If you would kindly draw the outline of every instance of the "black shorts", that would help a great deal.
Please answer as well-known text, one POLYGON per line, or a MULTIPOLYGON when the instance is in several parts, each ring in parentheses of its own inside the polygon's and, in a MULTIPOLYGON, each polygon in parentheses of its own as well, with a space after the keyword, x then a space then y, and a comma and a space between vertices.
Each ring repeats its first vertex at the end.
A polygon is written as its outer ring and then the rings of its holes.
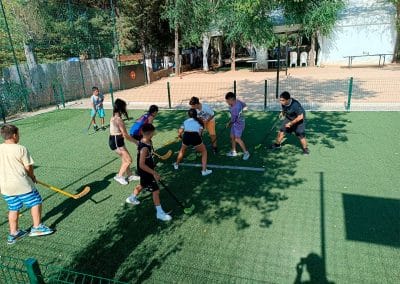
POLYGON ((124 146, 124 139, 122 135, 110 135, 109 138, 109 146, 111 150, 116 150, 116 149, 124 146))
POLYGON ((159 190, 159 187, 156 181, 152 175, 148 174, 142 174, 144 173, 140 174, 140 184, 143 188, 145 190, 150 192, 154 192, 159 190))
POLYGON ((130 135, 131 137, 138 141, 140 141, 143 137, 143 135, 139 135, 133 134, 135 135, 130 135))
POLYGON ((290 122, 290 120, 286 118, 285 118, 282 123, 280 128, 280 132, 281 131, 285 133, 291 133, 293 132, 297 135, 295 136, 301 137, 299 138, 305 137, 305 121, 303 120, 293 125, 289 128, 286 128, 285 125, 290 122))
POLYGON ((195 132, 184 132, 183 136, 182 143, 187 146, 193 146, 195 147, 200 145, 201 143, 202 145, 202 140, 199 133, 195 132))

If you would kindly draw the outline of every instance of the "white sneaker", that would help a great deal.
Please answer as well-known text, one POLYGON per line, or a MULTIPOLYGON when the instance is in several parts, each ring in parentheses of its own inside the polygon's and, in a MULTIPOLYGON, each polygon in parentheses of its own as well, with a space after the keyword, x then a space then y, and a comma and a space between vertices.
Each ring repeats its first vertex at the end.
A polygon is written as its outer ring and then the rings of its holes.
POLYGON ((179 165, 175 162, 173 165, 174 169, 177 170, 179 169, 179 165))
POLYGON ((163 221, 169 221, 173 218, 170 215, 164 212, 160 213, 158 213, 156 214, 156 218, 163 221))
POLYGON ((212 170, 206 169, 205 171, 201 171, 202 175, 202 176, 206 176, 212 173, 212 170))
POLYGON ((231 151, 226 154, 228 157, 234 157, 238 155, 236 151, 231 151))
POLYGON ((250 153, 247 151, 246 151, 243 156, 243 160, 248 160, 250 156, 250 153))
POLYGON ((140 177, 136 175, 132 175, 127 178, 129 182, 136 181, 140 180, 140 177))
POLYGON ((127 203, 131 204, 136 205, 140 204, 140 201, 135 197, 131 195, 126 199, 126 203, 127 203))
POLYGON ((117 174, 114 178, 114 180, 115 180, 121 184, 123 185, 127 185, 128 183, 124 177, 123 176, 119 176, 117 174))

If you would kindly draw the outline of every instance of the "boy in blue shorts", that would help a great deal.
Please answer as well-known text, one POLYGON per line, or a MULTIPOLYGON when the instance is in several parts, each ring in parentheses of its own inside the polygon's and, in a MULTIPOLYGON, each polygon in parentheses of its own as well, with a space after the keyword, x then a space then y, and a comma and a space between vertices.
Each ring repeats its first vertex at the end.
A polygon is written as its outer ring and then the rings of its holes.
POLYGON ((105 130, 104 122, 105 120, 105 112, 103 107, 104 95, 100 93, 98 88, 93 86, 92 90, 92 94, 91 99, 92 106, 91 113, 92 123, 95 131, 99 130, 99 128, 96 123, 95 116, 96 118, 96 114, 99 115, 101 122, 101 130, 105 130))
POLYGON ((33 221, 33 225, 28 236, 41 236, 53 233, 53 230, 42 224, 41 219, 42 199, 34 185, 36 181, 33 170, 33 161, 27 149, 23 146, 18 144, 20 138, 18 129, 15 125, 6 124, 1 127, 0 133, 4 140, 4 143, 0 144, 0 191, 8 206, 9 213, 8 216, 10 233, 7 238, 7 244, 13 244, 19 239, 25 236, 28 232, 18 229, 18 225, 19 211, 24 205, 28 208, 30 208, 33 221))
POLYGON ((239 144, 243 151, 243 160, 249 160, 250 154, 247 149, 244 142, 241 137, 243 132, 245 128, 245 120, 243 114, 243 110, 246 106, 245 103, 237 99, 235 93, 229 92, 225 95, 226 102, 229 106, 230 113, 231 115, 231 119, 227 126, 231 128, 230 139, 231 137, 231 151, 227 153, 227 157, 234 157, 238 155, 236 151, 236 144, 239 144))
POLYGON ((143 136, 138 145, 137 163, 137 167, 140 178, 140 184, 136 186, 133 192, 126 200, 126 202, 137 206, 140 202, 137 198, 140 192, 144 189, 152 193, 153 201, 156 211, 156 218, 162 221, 169 221, 173 218, 169 214, 165 213, 161 206, 159 194, 159 187, 157 183, 160 179, 160 175, 155 171, 155 164, 153 159, 152 150, 153 149, 152 142, 152 138, 155 131, 155 127, 151 124, 144 124, 142 127, 142 134, 143 136))

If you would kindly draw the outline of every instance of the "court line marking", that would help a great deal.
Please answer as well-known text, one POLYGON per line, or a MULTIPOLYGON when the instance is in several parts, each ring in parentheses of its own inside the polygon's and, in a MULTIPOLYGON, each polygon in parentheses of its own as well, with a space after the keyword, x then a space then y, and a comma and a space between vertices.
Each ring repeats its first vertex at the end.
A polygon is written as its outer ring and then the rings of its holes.
MULTIPOLYGON (((238 170, 253 171, 260 172, 264 172, 265 170, 265 168, 253 167, 235 166, 221 165, 211 164, 207 164, 207 168, 227 169, 238 170)), ((180 163, 179 166, 196 167, 202 167, 202 165, 201 164, 189 163, 180 163)))

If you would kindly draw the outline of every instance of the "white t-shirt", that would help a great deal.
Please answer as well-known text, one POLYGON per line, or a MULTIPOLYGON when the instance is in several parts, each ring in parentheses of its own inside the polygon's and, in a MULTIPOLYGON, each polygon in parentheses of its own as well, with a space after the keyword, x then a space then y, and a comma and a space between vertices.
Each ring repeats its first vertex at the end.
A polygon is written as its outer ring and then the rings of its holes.
POLYGON ((33 182, 25 170, 25 166, 32 165, 34 164, 34 162, 28 151, 24 146, 17 144, 0 144, 0 192, 5 195, 12 196, 19 195, 31 192, 35 186, 33 182))
POLYGON ((185 132, 196 132, 200 133, 200 132, 203 128, 199 123, 199 122, 192 118, 189 118, 184 121, 182 126, 180 127, 183 128, 185 132))
POLYGON ((197 114, 200 119, 204 120, 208 120, 212 117, 214 116, 214 112, 210 106, 207 104, 203 103, 201 104, 202 108, 201 110, 195 109, 197 110, 197 114))

